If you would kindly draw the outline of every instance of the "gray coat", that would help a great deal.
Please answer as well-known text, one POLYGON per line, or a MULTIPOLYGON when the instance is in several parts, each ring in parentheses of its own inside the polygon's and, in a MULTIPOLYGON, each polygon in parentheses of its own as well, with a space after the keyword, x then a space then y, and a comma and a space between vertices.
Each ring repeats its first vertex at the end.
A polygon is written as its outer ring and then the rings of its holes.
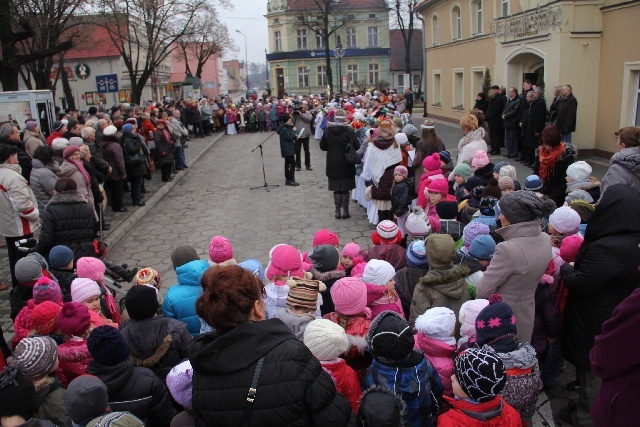
POLYGON ((532 337, 535 313, 535 291, 540 280, 552 258, 552 250, 550 237, 541 231, 540 224, 538 220, 508 225, 496 231, 506 240, 497 245, 495 253, 489 266, 477 286, 477 298, 489 298, 490 294, 499 293, 504 301, 510 305, 517 320, 518 338, 521 342, 530 342, 532 337))
POLYGON ((609 186, 616 184, 624 184, 629 186, 640 192, 640 146, 625 148, 613 155, 610 161, 610 166, 602 180, 601 189, 601 196, 609 186))
POLYGON ((60 168, 57 164, 45 165, 38 159, 32 159, 32 166, 33 166, 30 177, 30 186, 37 200, 38 208, 41 214, 44 213, 46 207, 54 193, 53 189, 58 178, 60 168))
POLYGON ((300 138, 309 138, 311 134, 310 127, 310 123, 312 119, 312 115, 308 112, 302 112, 298 115, 292 115, 293 121, 293 126, 297 129, 296 133, 296 137, 300 135, 300 131, 303 127, 306 130, 301 134, 300 138))

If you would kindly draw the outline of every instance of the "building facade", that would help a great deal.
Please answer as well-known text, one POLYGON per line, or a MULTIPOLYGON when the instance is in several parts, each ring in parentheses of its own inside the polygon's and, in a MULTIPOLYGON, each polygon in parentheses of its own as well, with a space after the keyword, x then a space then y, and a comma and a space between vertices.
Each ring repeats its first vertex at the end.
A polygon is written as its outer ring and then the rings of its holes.
MULTIPOLYGON (((390 67, 390 79, 391 87, 395 88, 402 93, 405 87, 404 77, 406 73, 405 60, 405 55, 406 49, 401 29, 392 29, 390 32, 390 44, 391 48, 390 67)), ((412 32, 410 48, 410 79, 409 84, 412 90, 417 92, 420 87, 420 92, 424 90, 422 83, 423 79, 423 70, 424 62, 422 48, 422 41, 423 37, 421 29, 414 29, 412 32)))
POLYGON ((554 87, 570 83, 578 102, 577 128, 572 140, 584 154, 609 155, 617 150, 613 132, 624 126, 640 125, 640 32, 636 29, 640 18, 640 2, 613 0, 576 0, 541 2, 529 0, 428 0, 418 4, 417 10, 424 19, 425 78, 428 116, 456 122, 473 107, 477 93, 481 91, 485 69, 489 69, 494 84, 521 89, 523 81, 528 78, 545 87, 547 106, 552 102, 554 87))
MULTIPOLYGON (((347 90, 390 86, 389 11, 385 0, 341 0, 337 7, 338 14, 330 19, 345 24, 331 37, 330 46, 331 65, 334 91, 341 87, 347 90), (338 59, 335 49, 338 43, 338 35, 345 54, 338 59)), ((273 93, 281 97, 283 93, 324 93, 329 85, 327 77, 324 40, 316 35, 314 31, 302 25, 300 17, 303 12, 298 8, 302 1, 282 0, 270 0, 267 5, 267 11, 269 42, 269 51, 267 57, 273 93)))
MULTIPOLYGON (((193 53, 195 49, 190 51, 187 47, 187 59, 180 48, 176 46, 171 54, 171 75, 170 77, 175 99, 187 98, 182 87, 184 82, 187 77, 187 60, 191 74, 196 72, 198 62, 193 53)), ((203 65, 201 75, 199 91, 196 93, 201 96, 214 98, 220 94, 222 89, 222 82, 219 80, 223 70, 217 67, 223 63, 217 54, 212 54, 203 65)))

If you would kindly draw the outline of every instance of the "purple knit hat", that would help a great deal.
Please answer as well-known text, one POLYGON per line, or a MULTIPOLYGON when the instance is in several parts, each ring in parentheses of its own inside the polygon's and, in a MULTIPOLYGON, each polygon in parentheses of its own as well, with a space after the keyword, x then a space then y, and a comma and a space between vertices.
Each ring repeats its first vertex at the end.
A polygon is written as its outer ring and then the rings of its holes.
POLYGON ((214 236, 211 241, 209 245, 209 254, 211 261, 219 264, 229 260, 233 258, 233 250, 232 246, 230 242, 227 238, 220 236, 214 236))
POLYGON ((464 245, 467 249, 470 247, 471 243, 477 236, 482 235, 489 235, 490 231, 489 227, 485 224, 475 221, 476 222, 471 222, 465 226, 463 231, 464 245))
POLYGON ((331 295, 336 311, 346 316, 355 315, 368 311, 370 318, 371 312, 367 308, 367 294, 366 285, 362 279, 355 277, 344 277, 334 283, 330 290, 331 295))
POLYGON ((36 304, 39 304, 45 301, 51 301, 60 305, 62 305, 63 300, 61 290, 59 284, 45 276, 41 276, 36 283, 33 288, 33 299, 36 304))
POLYGON ((193 370, 190 361, 187 359, 182 362, 171 369, 166 378, 167 387, 172 396, 177 403, 187 409, 192 409, 192 392, 193 370))
POLYGON ((67 302, 63 304, 62 309, 58 314, 57 318, 58 326, 58 330, 65 335, 82 337, 89 329, 91 322, 91 317, 88 309, 84 304, 77 302, 67 302))

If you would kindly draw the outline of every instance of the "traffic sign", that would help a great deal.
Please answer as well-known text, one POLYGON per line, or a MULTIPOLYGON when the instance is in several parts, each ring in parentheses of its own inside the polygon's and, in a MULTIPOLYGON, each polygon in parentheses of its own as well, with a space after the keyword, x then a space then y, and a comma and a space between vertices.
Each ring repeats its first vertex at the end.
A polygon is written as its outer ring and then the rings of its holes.
POLYGON ((107 75, 96 76, 96 80, 97 90, 98 93, 105 93, 118 92, 118 78, 117 74, 113 74, 107 75))

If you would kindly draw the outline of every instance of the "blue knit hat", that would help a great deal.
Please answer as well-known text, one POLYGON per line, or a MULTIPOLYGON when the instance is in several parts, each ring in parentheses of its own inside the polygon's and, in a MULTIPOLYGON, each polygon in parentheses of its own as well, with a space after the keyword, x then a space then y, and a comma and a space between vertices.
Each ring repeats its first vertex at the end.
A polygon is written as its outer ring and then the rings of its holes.
POLYGON ((255 276, 261 281, 264 281, 265 271, 263 265, 259 261, 255 259, 248 259, 238 264, 241 267, 250 272, 255 276))
POLYGON ((74 254, 72 250, 68 247, 63 245, 57 245, 52 248, 49 253, 49 264, 51 268, 55 269, 59 269, 67 266, 74 258, 74 254))
POLYGON ((443 150, 439 152, 439 153, 441 161, 447 164, 450 162, 451 162, 451 157, 450 152, 446 150, 443 150))
POLYGON ((503 302, 501 296, 497 294, 494 294, 489 298, 490 304, 483 309, 478 315, 476 319, 476 335, 477 333, 476 343, 480 348, 487 344, 491 345, 494 341, 502 339, 509 336, 515 337, 517 335, 516 318, 509 304, 503 302))
POLYGON ((425 245, 423 240, 415 240, 410 243, 407 249, 406 254, 406 261, 409 266, 416 267, 427 267, 428 263, 426 255, 426 250, 425 245))
POLYGON ((122 131, 125 133, 131 133, 133 130, 133 125, 129 123, 122 125, 122 131))
POLYGON ((530 191, 537 191, 543 188, 543 183, 541 179, 538 175, 529 175, 525 180, 524 185, 524 189, 530 191))
POLYGON ((96 362, 106 366, 111 366, 119 364, 129 358, 129 348, 124 338, 118 329, 108 325, 104 325, 92 330, 87 341, 87 346, 91 355, 96 362))
POLYGON ((471 256, 480 260, 491 260, 495 252, 496 244, 493 238, 489 235, 479 235, 472 241, 468 251, 471 256))

